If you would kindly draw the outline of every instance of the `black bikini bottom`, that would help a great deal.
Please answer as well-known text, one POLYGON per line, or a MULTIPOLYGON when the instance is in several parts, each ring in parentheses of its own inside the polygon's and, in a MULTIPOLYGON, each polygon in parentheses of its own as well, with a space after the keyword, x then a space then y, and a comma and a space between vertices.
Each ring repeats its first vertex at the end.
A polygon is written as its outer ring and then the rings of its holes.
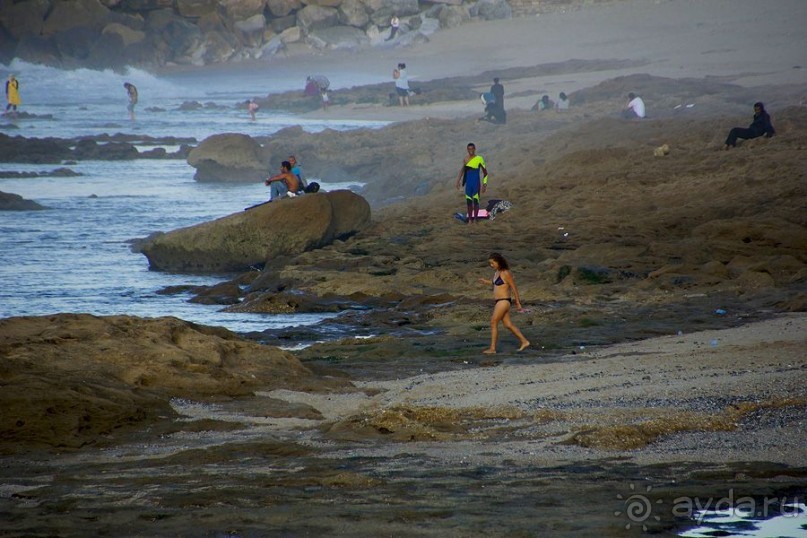
POLYGON ((510 298, 500 298, 494 300, 494 303, 498 303, 500 301, 508 301, 511 305, 512 303, 512 299, 510 298))

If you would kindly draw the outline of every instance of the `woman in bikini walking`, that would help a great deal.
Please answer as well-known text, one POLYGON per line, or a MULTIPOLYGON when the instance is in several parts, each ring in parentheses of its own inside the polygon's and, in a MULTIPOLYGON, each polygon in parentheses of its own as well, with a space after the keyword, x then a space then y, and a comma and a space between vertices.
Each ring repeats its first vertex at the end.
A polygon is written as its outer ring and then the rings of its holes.
POLYGON ((514 300, 517 311, 523 311, 514 279, 509 269, 509 265, 505 258, 499 253, 491 253, 488 259, 489 264, 495 271, 492 279, 479 278, 479 282, 493 287, 494 297, 494 307, 490 322, 491 334, 491 340, 490 347, 482 352, 486 354, 495 354, 498 337, 498 327, 499 321, 520 340, 519 352, 528 347, 530 343, 516 326, 512 323, 510 313, 511 305, 514 300))

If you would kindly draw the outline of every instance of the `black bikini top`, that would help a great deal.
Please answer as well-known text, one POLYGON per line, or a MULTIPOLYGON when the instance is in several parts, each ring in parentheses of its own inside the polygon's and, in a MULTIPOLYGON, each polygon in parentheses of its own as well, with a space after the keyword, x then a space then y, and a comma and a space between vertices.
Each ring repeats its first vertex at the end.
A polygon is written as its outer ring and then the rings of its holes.
POLYGON ((495 278, 492 283, 496 286, 500 286, 505 284, 505 283, 498 272, 494 274, 495 278))

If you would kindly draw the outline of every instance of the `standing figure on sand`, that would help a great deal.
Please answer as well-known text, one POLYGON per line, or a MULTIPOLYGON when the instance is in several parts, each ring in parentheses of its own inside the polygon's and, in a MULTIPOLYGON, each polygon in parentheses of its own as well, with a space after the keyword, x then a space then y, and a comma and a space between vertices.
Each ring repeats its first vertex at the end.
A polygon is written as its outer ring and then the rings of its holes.
POLYGON ((476 154, 476 147, 474 143, 468 143, 467 148, 467 155, 463 158, 463 163, 456 180, 456 188, 459 190, 461 186, 465 186, 465 195, 467 210, 467 224, 478 222, 478 217, 480 201, 480 193, 485 192, 488 180, 488 174, 483 156, 476 154))
POLYGON ((16 115, 17 108, 21 103, 19 92, 19 82, 13 74, 10 74, 5 85, 5 91, 7 100, 6 113, 12 112, 16 115))
POLYGON ((766 111, 762 102, 758 102, 754 104, 754 114, 752 123, 747 128, 735 127, 731 129, 725 142, 725 150, 736 147, 737 138, 744 139, 751 139, 763 136, 770 138, 775 134, 775 130, 771 122, 770 116, 766 111))
POLYGON ((488 263, 495 271, 492 279, 479 278, 479 282, 487 286, 493 286, 494 306, 490 321, 491 337, 490 346, 482 352, 488 354, 495 354, 498 340, 498 323, 502 323, 504 327, 517 337, 520 343, 519 352, 525 349, 531 344, 516 326, 512 323, 510 313, 511 305, 514 301, 518 312, 523 312, 518 291, 507 261, 501 254, 493 252, 488 256, 488 263))
POLYGON ((399 63, 393 71, 393 77, 398 98, 399 104, 401 106, 409 106, 409 92, 410 90, 408 82, 408 77, 405 63, 399 63))
POLYGON ((128 100, 127 110, 129 111, 131 121, 135 121, 135 107, 138 102, 138 92, 136 87, 132 84, 126 81, 123 85, 127 92, 128 100))
POLYGON ((492 121, 496 123, 506 123, 506 114, 504 106, 504 87, 500 82, 499 78, 495 77, 489 91, 495 98, 489 113, 486 106, 487 117, 488 121, 492 121))

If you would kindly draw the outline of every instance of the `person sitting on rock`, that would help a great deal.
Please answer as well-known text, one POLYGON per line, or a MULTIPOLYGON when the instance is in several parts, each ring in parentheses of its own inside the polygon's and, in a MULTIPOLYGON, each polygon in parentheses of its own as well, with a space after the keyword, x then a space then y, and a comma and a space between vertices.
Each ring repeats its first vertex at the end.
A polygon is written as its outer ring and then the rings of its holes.
POLYGON ((736 146, 737 138, 746 139, 751 139, 763 136, 769 138, 776 134, 769 115, 765 110, 763 102, 758 102, 754 104, 754 114, 752 123, 746 128, 735 127, 731 129, 725 143, 725 151, 736 146))
POLYGON ((551 110, 554 106, 554 102, 550 99, 548 95, 545 95, 530 109, 534 111, 538 111, 551 110))
POLYGON ((645 104, 641 97, 632 92, 627 95, 629 100, 622 112, 623 119, 642 119, 646 117, 646 111, 645 104))
POLYGON ((560 92, 558 100, 555 105, 555 110, 568 110, 570 105, 568 97, 564 92, 560 92))
POLYGON ((292 167, 288 160, 281 163, 281 172, 265 180, 265 185, 270 187, 270 200, 273 201, 288 195, 295 196, 300 189, 300 183, 298 177, 290 171, 292 167))

